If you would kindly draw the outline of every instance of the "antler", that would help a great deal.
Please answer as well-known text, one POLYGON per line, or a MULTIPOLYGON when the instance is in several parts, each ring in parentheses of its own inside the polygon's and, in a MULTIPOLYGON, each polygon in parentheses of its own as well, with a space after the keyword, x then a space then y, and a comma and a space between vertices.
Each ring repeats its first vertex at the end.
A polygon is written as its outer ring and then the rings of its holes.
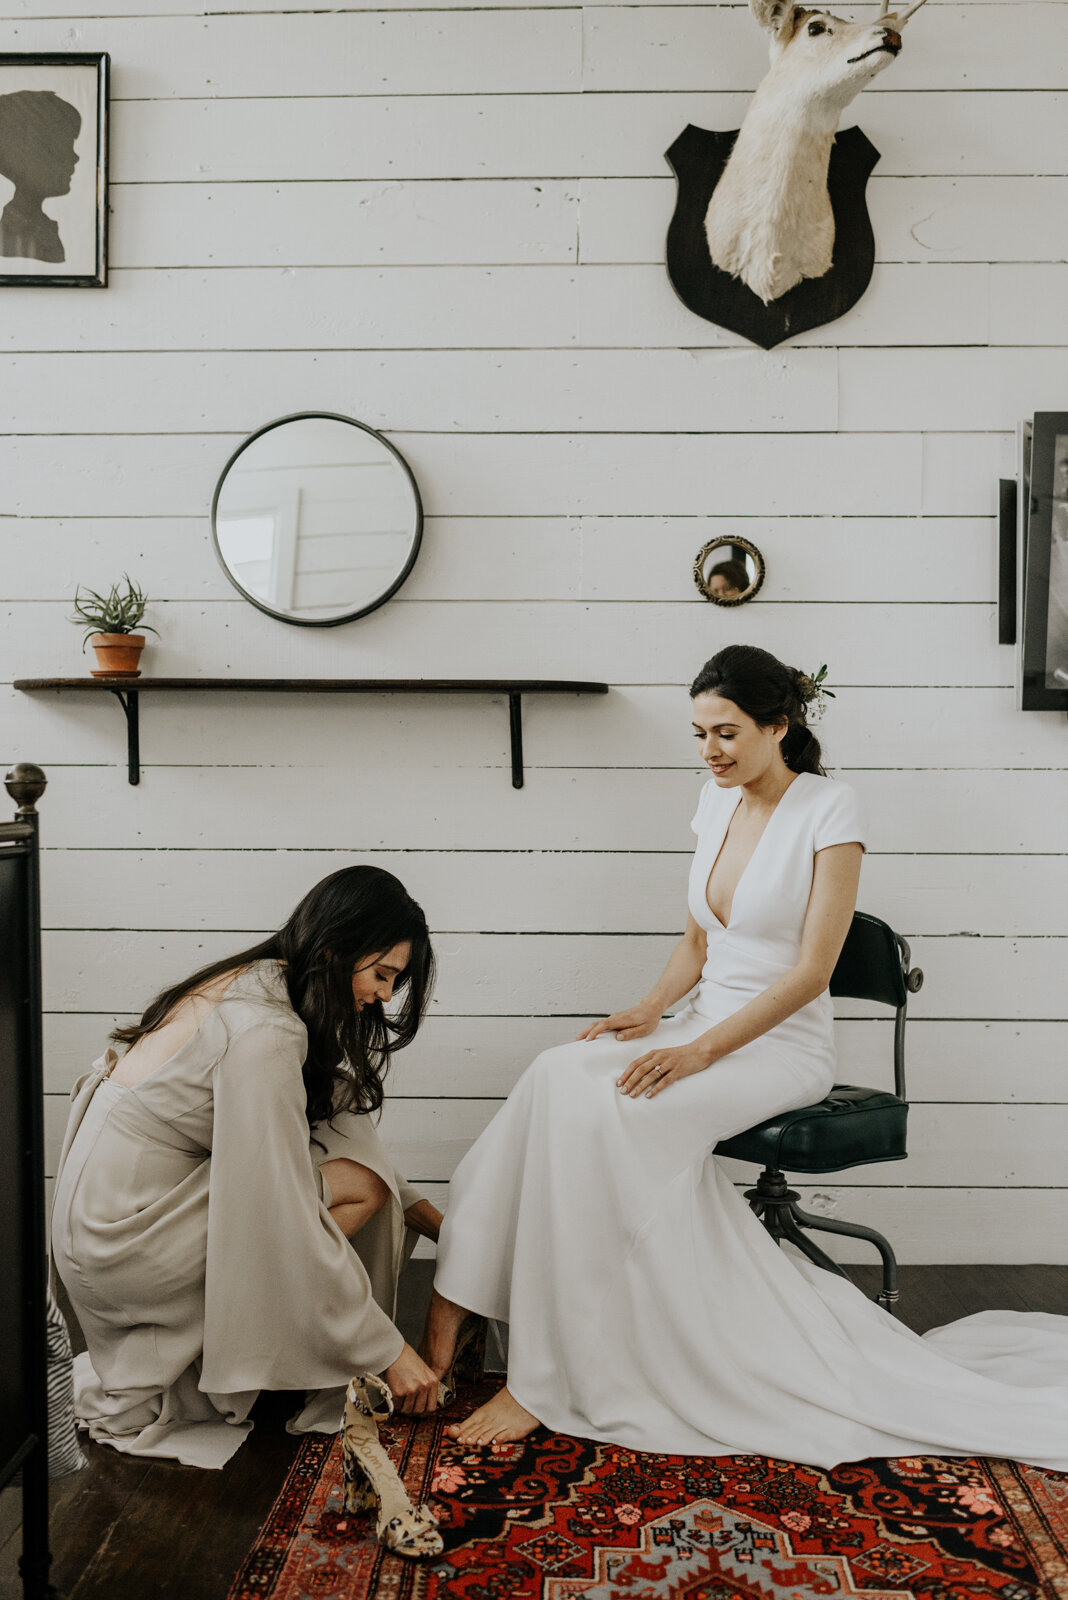
POLYGON ((887 19, 894 21, 898 28, 902 27, 913 14, 924 4, 926 0, 914 0, 914 3, 901 13, 890 12, 888 8, 888 0, 881 0, 881 8, 876 21, 887 19))

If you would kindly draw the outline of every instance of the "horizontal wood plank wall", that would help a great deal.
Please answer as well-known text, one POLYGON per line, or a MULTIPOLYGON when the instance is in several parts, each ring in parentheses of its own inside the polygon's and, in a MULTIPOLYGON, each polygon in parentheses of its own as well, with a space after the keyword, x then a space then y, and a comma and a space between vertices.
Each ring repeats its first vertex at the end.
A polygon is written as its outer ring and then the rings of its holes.
MULTIPOLYGON (((111 285, 106 291, 0 290, 1 755, 47 766, 43 825, 49 1154, 54 1162, 71 1083, 155 986, 273 926, 318 876, 358 858, 395 870, 427 907, 442 963, 432 1021, 396 1069, 385 1129, 400 1164, 435 1196, 533 1054, 646 987, 679 929, 696 791, 685 685, 706 655, 730 639, 758 642, 811 670, 825 660, 837 694, 822 727, 830 763, 861 791, 872 821, 861 903, 907 933, 928 982, 911 1006, 912 1157, 803 1186, 809 1206, 885 1226, 909 1261, 1067 1261, 1068 1117, 1068 732, 1061 717, 1014 711, 1012 652, 996 645, 996 478, 1012 470, 1016 419, 1067 405, 1068 0, 928 5, 911 27, 903 55, 850 112, 883 154, 868 188, 878 255, 871 289, 848 316, 767 354, 685 311, 661 267, 675 188, 662 153, 686 124, 735 128, 763 68, 763 45, 744 5, 379 2, 324 11, 315 0, 233 0, 223 13, 187 0, 0 0, 5 50, 110 50, 113 64, 111 285), (372 617, 327 634, 283 627, 242 603, 214 564, 206 514, 217 473, 241 437, 275 415, 307 408, 340 411, 386 430, 413 463, 428 511, 422 556, 399 596, 372 617), (153 595, 149 672, 210 675, 585 676, 611 682, 608 700, 532 700, 526 707, 527 787, 511 790, 504 701, 173 696, 142 701, 142 787, 126 785, 122 717, 112 701, 15 694, 12 678, 82 671, 68 605, 77 582, 100 588, 127 570, 153 595), (712 610, 693 591, 689 566, 704 540, 734 529, 758 542, 770 568, 759 603, 735 613, 712 610)), ((843 1078, 889 1083, 889 1023, 845 1004, 838 1027, 843 1078)))

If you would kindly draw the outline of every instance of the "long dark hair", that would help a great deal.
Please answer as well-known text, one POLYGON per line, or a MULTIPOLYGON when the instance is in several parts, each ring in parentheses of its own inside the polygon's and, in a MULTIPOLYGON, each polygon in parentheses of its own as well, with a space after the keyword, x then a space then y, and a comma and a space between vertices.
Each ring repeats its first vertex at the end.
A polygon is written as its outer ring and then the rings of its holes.
POLYGON ((711 692, 731 701, 763 728, 787 723, 787 731, 780 746, 786 765, 794 772, 808 772, 825 776, 819 742, 807 723, 807 704, 815 698, 816 688, 812 679, 759 647, 733 644, 724 648, 704 664, 690 688, 691 699, 702 693, 711 692))
POLYGON ((159 1027, 179 1001, 220 975, 260 960, 280 961, 292 1008, 307 1027, 308 1049, 303 1068, 310 1127, 345 1109, 363 1113, 378 1111, 383 1101, 383 1081, 393 1052, 412 1042, 425 1013, 436 967, 424 912, 392 874, 371 865, 355 865, 330 874, 307 893, 279 931, 253 947, 212 963, 154 997, 138 1024, 115 1029, 111 1040, 129 1045, 159 1027), (377 999, 356 1010, 352 989, 353 969, 402 942, 410 943, 410 962, 394 984, 404 995, 397 1012, 388 1016, 377 999))

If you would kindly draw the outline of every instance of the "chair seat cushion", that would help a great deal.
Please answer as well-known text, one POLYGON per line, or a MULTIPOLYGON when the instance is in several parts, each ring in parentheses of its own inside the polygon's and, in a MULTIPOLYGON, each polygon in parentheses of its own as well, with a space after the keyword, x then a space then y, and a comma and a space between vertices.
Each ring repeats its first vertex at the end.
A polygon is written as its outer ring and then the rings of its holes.
POLYGON ((824 1100, 816 1104, 783 1113, 717 1145, 714 1153, 774 1168, 821 1173, 864 1164, 905 1158, 908 1103, 891 1093, 860 1086, 836 1085, 824 1100))

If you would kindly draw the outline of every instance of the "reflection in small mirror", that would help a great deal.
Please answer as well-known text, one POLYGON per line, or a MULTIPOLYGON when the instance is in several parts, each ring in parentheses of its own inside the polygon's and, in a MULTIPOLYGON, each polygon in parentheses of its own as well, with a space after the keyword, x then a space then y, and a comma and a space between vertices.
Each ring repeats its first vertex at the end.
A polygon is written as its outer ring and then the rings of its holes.
POLYGON ((421 540, 422 512, 418 490, 405 460, 383 436, 357 422, 329 414, 306 414, 282 419, 253 434, 234 455, 221 475, 211 513, 217 553, 232 583, 259 608, 283 620, 310 626, 331 626, 376 609, 395 592, 413 565, 421 540))
POLYGON ((713 603, 724 606, 734 606, 752 599, 760 589, 765 577, 765 561, 757 547, 747 540, 735 536, 718 538, 704 545, 695 559, 693 572, 695 583, 703 595, 713 603))

